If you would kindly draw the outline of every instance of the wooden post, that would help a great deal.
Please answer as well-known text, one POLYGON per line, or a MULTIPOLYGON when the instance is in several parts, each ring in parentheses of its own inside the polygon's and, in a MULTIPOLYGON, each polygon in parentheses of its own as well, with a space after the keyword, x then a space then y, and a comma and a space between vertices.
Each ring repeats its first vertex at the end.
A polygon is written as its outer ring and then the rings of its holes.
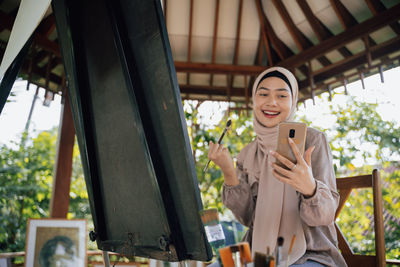
POLYGON ((365 89, 364 76, 364 75, 363 71, 359 71, 359 73, 361 84, 363 89, 365 89))
POLYGON ((380 75, 381 83, 384 83, 383 66, 381 64, 379 67, 379 71, 380 75))
POLYGON ((347 84, 347 80, 345 77, 343 80, 343 84, 345 92, 345 95, 348 95, 347 84))
POLYGON ((375 229, 375 239, 376 261, 376 266, 382 267, 386 267, 385 249, 384 230, 384 219, 382 215, 383 213, 382 188, 381 190, 380 174, 378 170, 374 169, 372 174, 373 192, 374 219, 375 229))
POLYGON ((75 132, 69 98, 68 90, 65 90, 65 101, 62 109, 61 120, 58 137, 57 149, 52 192, 50 207, 50 218, 67 218, 70 196, 70 188, 72 169, 73 151, 75 136, 75 132))

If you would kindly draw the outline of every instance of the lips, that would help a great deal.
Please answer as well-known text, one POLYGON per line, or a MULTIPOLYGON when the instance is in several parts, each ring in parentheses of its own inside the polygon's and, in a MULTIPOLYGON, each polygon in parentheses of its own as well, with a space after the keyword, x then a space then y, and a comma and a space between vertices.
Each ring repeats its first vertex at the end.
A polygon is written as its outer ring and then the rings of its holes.
POLYGON ((265 117, 269 118, 273 118, 279 115, 281 113, 276 111, 270 111, 264 110, 262 111, 265 117))

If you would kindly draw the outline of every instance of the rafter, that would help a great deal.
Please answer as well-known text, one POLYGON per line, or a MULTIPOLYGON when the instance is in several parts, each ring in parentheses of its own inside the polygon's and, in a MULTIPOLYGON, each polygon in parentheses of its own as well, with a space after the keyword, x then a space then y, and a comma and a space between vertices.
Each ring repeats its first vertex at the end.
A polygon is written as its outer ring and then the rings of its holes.
POLYGON ((356 20, 343 4, 338 0, 330 0, 331 5, 335 12, 340 22, 345 30, 354 25, 358 23, 356 20))
POLYGON ((264 21, 264 17, 263 12, 261 7, 261 3, 257 0, 255 0, 257 7, 257 11, 259 19, 260 25, 260 41, 261 39, 263 43, 267 53, 268 65, 273 65, 273 62, 271 53, 271 49, 267 36, 265 29, 264 21))
POLYGON ((236 32, 235 44, 234 53, 233 63, 235 66, 238 62, 238 60, 240 41, 241 23, 242 19, 243 1, 244 0, 240 0, 239 2, 238 19, 237 23, 236 32))
MULTIPOLYGON (((188 49, 187 58, 187 62, 189 62, 191 61, 191 57, 192 39, 192 33, 193 15, 193 0, 190 0, 190 5, 189 22, 189 26, 188 43, 188 49)), ((188 85, 190 81, 190 73, 187 73, 186 82, 188 85)))
MULTIPOLYGON (((365 0, 370 10, 373 14, 375 16, 381 12, 385 11, 386 9, 386 7, 380 1, 376 0, 365 0)), ((393 22, 395 23, 391 23, 390 26, 394 32, 398 35, 400 35, 400 24, 397 22, 393 22)))
POLYGON ((211 62, 214 63, 215 63, 216 55, 217 35, 218 31, 219 15, 219 12, 220 0, 216 0, 215 13, 214 27, 213 36, 212 56, 211 62))
MULTIPOLYGON (((274 47, 275 52, 277 53, 280 59, 280 60, 284 60, 293 56, 294 54, 278 37, 272 27, 265 15, 261 0, 255 0, 258 11, 260 15, 260 25, 262 20, 264 25, 264 30, 268 36, 269 40, 274 47)), ((300 71, 304 74, 306 74, 308 69, 304 66, 299 66, 300 71)), ((271 48, 271 55, 273 53, 271 48)))
POLYGON ((381 28, 392 22, 397 20, 400 16, 400 3, 374 17, 354 26, 343 32, 326 40, 325 40, 309 49, 306 50, 296 55, 282 61, 278 64, 284 67, 296 67, 302 64, 306 61, 313 59, 333 50, 337 49, 347 43, 349 43, 381 28))
POLYGON ((334 34, 331 34, 327 31, 326 30, 323 25, 320 21, 314 14, 308 4, 306 0, 297 0, 297 2, 299 6, 304 14, 306 18, 317 37, 319 41, 325 40, 326 39, 332 36, 334 34))
MULTIPOLYGON (((297 0, 297 4, 298 3, 306 18, 317 37, 320 42, 334 36, 334 34, 316 17, 309 6, 306 0, 297 0)), ((352 56, 352 54, 345 46, 338 48, 338 50, 342 55, 345 58, 351 56, 352 56)))
POLYGON ((167 26, 167 0, 163 0, 163 9, 164 13, 165 23, 167 26))
POLYGON ((312 44, 297 27, 292 20, 290 15, 287 10, 282 1, 278 0, 272 0, 273 3, 281 17, 286 26, 289 31, 290 34, 294 40, 299 50, 301 51, 311 46, 312 46, 312 44))
MULTIPOLYGON (((181 93, 186 94, 190 94, 209 95, 226 96, 226 87, 224 86, 208 86, 188 85, 180 85, 180 87, 181 93)), ((245 96, 245 88, 235 88, 237 87, 231 89, 231 97, 245 96)))
POLYGON ((47 38, 52 34, 55 29, 56 25, 55 23, 55 19, 53 14, 51 14, 42 20, 38 27, 37 31, 47 38))
MULTIPOLYGON (((365 65, 365 55, 364 51, 352 56, 352 57, 344 59, 329 66, 314 72, 314 81, 316 85, 332 77, 340 75, 345 72, 352 69, 365 65)), ((392 53, 397 51, 400 46, 400 36, 370 48, 371 52, 371 56, 373 60, 382 58, 392 53)), ((299 88, 305 88, 309 86, 309 82, 306 80, 299 82, 299 88)), ((375 66, 371 66, 369 69, 373 68, 375 66)))
MULTIPOLYGON (((218 28, 219 16, 219 12, 220 0, 216 0, 215 13, 214 27, 213 38, 212 54, 211 63, 214 64, 216 59, 216 52, 217 38, 218 28)), ((211 74, 210 79, 210 86, 213 85, 214 74, 211 74)))
MULTIPOLYGON (((313 46, 313 44, 297 27, 291 18, 291 17, 287 10, 282 1, 278 0, 272 0, 273 4, 274 4, 283 20, 296 44, 299 50, 302 51, 313 46)), ((322 56, 318 58, 318 60, 324 67, 332 63, 324 56, 322 56)))
POLYGON ((267 35, 271 41, 272 44, 274 45, 277 52, 281 60, 285 58, 289 57, 294 54, 293 53, 283 42, 279 40, 279 39, 276 35, 272 27, 269 23, 269 22, 265 16, 264 9, 263 9, 261 0, 255 0, 260 20, 260 26, 261 24, 264 28, 262 29, 267 35))
POLYGON ((0 32, 6 29, 11 31, 15 18, 8 14, 0 10, 0 32))
MULTIPOLYGON (((239 48, 240 42, 241 23, 242 19, 243 1, 244 0, 240 0, 239 3, 238 13, 238 17, 236 29, 236 34, 234 51, 233 64, 233 65, 237 65, 238 63, 239 48)), ((233 86, 234 75, 227 75, 227 85, 228 83, 227 89, 228 101, 230 101, 230 92, 233 86)))
POLYGON ((265 70, 265 66, 243 65, 218 64, 194 63, 196 62, 183 62, 175 61, 175 67, 177 72, 186 72, 203 73, 226 74, 230 74, 253 75, 257 75, 264 70, 265 70))
MULTIPOLYGON (((342 3, 338 0, 330 0, 331 5, 333 8, 336 14, 344 29, 346 30, 358 24, 358 22, 342 3)), ((372 45, 376 45, 376 43, 373 39, 368 36, 369 42, 372 45)))

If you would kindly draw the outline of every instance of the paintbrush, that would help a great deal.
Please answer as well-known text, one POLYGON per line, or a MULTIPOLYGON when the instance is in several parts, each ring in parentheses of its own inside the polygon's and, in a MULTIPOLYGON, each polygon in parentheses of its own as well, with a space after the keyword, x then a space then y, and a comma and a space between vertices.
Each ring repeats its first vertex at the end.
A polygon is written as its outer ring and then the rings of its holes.
POLYGON ((284 241, 284 238, 282 237, 278 237, 277 242, 276 255, 275 260, 276 258, 276 266, 279 267, 279 266, 281 263, 282 252, 281 252, 284 241))
POLYGON ((296 239, 296 235, 293 235, 290 245, 288 253, 287 261, 286 262, 286 267, 290 266, 289 265, 290 255, 293 248, 294 243, 296 239))
MULTIPOLYGON (((231 119, 229 119, 226 124, 226 126, 223 132, 218 141, 218 144, 221 144, 223 138, 227 131, 231 125, 232 121, 231 123, 231 119)), ((208 160, 207 164, 206 165, 203 170, 204 174, 207 171, 209 164, 211 160, 208 160)))

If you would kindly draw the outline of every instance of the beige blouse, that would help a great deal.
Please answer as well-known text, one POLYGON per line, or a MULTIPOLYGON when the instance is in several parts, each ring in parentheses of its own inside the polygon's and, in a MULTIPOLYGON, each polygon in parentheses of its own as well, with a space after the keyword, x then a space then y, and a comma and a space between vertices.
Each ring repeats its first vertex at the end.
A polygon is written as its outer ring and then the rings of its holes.
MULTIPOLYGON (((347 266, 337 247, 337 236, 334 224, 334 218, 336 209, 339 202, 339 195, 336 189, 336 180, 333 168, 332 157, 331 151, 325 134, 312 128, 308 128, 305 149, 315 145, 315 149, 312 154, 312 167, 313 175, 317 182, 316 194, 309 198, 305 198, 300 192, 298 195, 300 215, 307 245, 306 252, 295 264, 301 264, 308 260, 313 260, 318 262, 327 266, 347 266)), ((243 169, 243 162, 237 162, 237 172, 240 183, 234 186, 223 185, 222 200, 226 207, 230 209, 236 217, 238 221, 249 228, 243 239, 251 244, 252 233, 258 189, 258 177, 259 173, 255 173, 250 170, 243 169)), ((257 144, 254 141, 247 146, 253 146, 257 144)))

